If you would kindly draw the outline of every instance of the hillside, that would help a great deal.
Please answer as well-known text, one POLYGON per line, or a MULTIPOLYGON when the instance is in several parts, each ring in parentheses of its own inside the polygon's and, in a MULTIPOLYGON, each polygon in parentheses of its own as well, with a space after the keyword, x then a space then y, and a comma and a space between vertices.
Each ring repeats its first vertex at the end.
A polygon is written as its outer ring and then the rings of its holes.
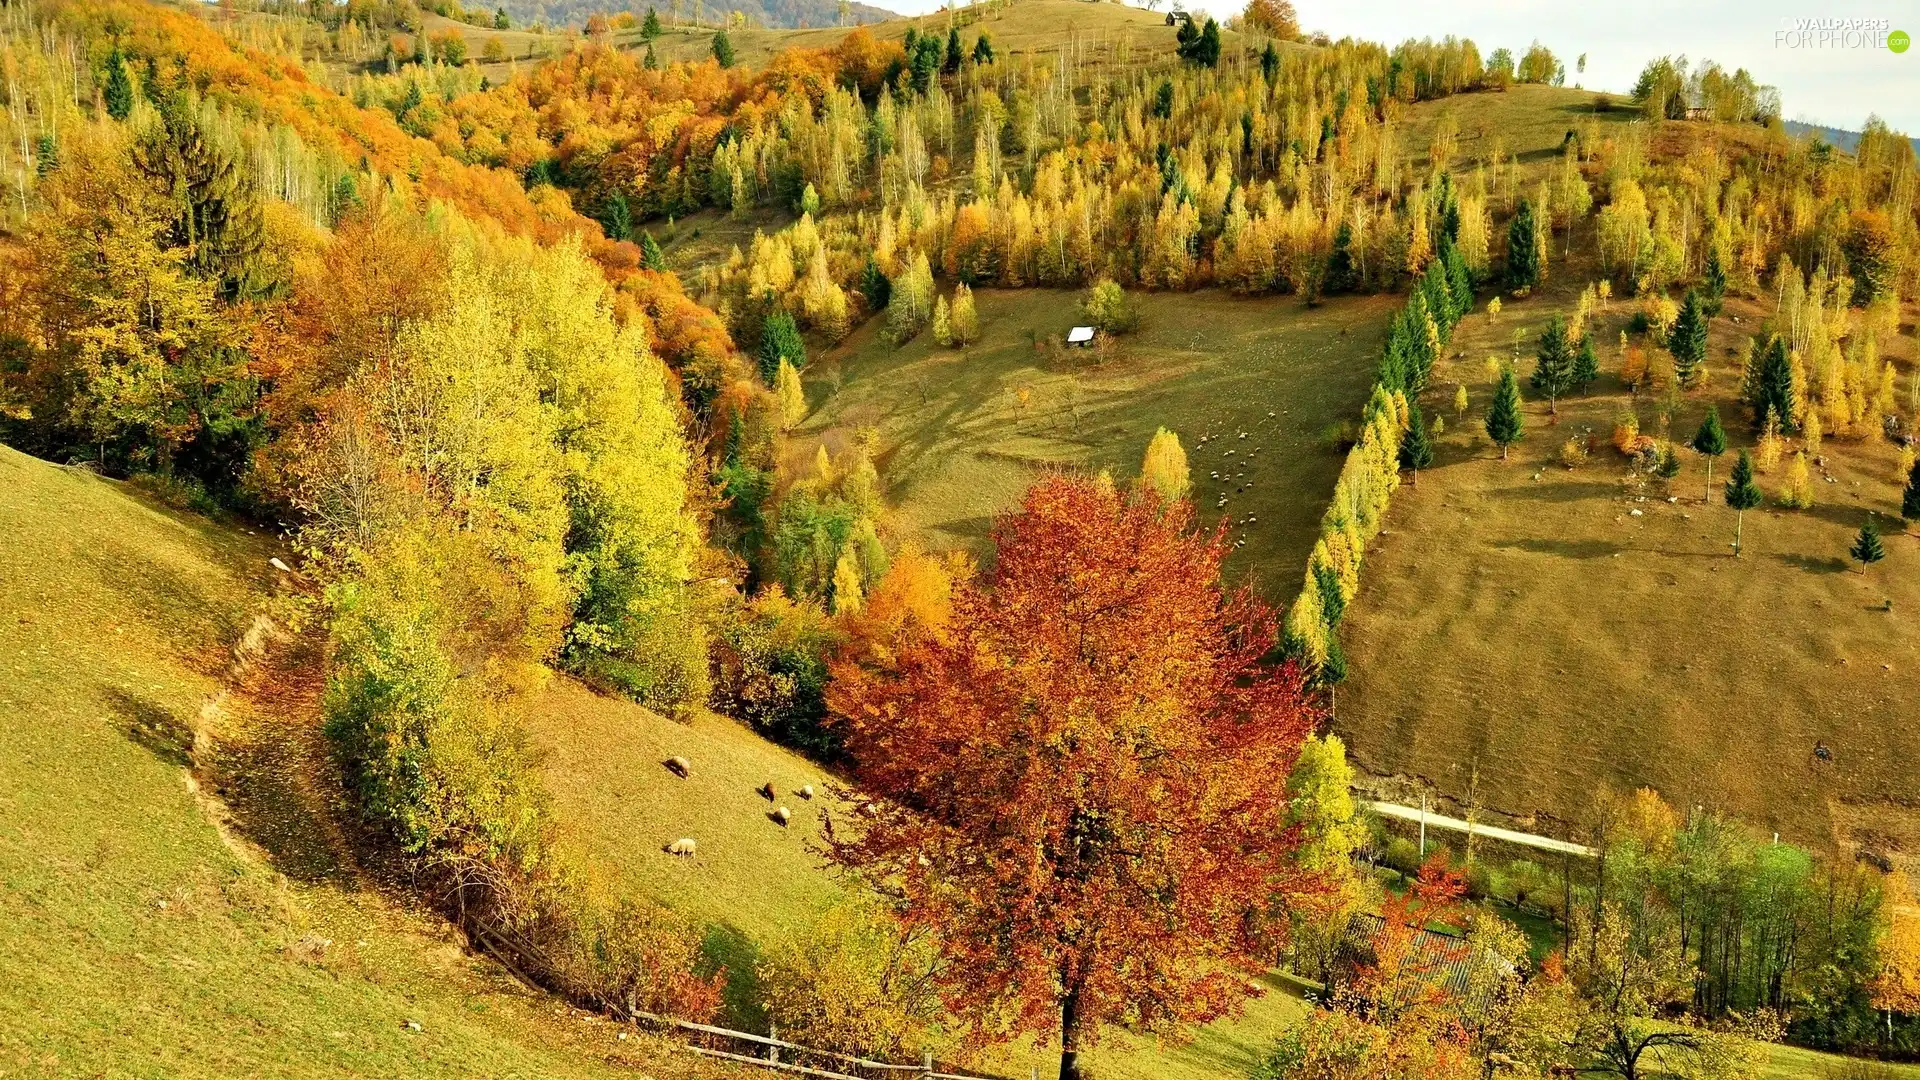
POLYGON ((696 0, 621 0, 612 4, 591 0, 507 0, 502 6, 515 26, 543 25, 552 29, 583 27, 592 14, 616 16, 627 11, 638 17, 654 8, 664 22, 673 23, 683 18, 712 25, 731 12, 742 12, 753 25, 773 29, 849 26, 876 22, 897 17, 893 12, 874 5, 856 2, 847 4, 843 17, 839 0, 754 0, 726 5, 703 4, 696 0))
POLYGON ((389 898, 330 846, 333 833, 300 795, 300 749, 316 718, 267 706, 288 701, 267 679, 207 709, 229 669, 229 650, 277 591, 267 559, 280 549, 262 537, 172 510, 132 488, 0 449, 0 613, 0 940, 0 1070, 17 1075, 630 1077, 636 1064, 663 1078, 714 1075, 713 1070, 652 1040, 627 1039, 527 991, 461 947, 443 922, 389 898), (218 781, 237 806, 227 833, 198 778, 218 781))
MULTIPOLYGON (((1172 58, 1176 28, 1166 25, 1164 14, 1129 5, 1065 0, 1022 0, 978 14, 965 8, 957 20, 963 41, 969 49, 978 33, 987 33, 997 54, 1036 58, 1071 45, 1084 62, 1113 63, 1124 54, 1132 62, 1172 58)), ((847 34, 845 29, 818 23, 816 30, 744 29, 728 34, 740 64, 762 66, 775 53, 788 47, 831 48, 847 34)), ((671 29, 654 43, 661 62, 702 60, 710 55, 711 30, 671 29)), ((944 35, 952 22, 944 11, 920 16, 891 16, 868 27, 879 41, 901 41, 909 27, 944 35)), ((637 30, 616 32, 613 39, 623 47, 645 49, 637 30)), ((1231 57, 1246 40, 1240 34, 1222 29, 1224 54, 1231 57)))

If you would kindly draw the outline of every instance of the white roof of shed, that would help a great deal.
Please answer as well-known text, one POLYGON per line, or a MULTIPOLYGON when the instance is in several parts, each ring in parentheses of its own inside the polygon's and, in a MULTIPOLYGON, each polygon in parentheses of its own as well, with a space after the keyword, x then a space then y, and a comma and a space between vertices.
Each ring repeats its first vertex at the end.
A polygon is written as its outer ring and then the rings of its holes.
POLYGON ((1066 340, 1069 344, 1091 341, 1094 336, 1095 328, 1091 326, 1076 326, 1071 329, 1066 340))

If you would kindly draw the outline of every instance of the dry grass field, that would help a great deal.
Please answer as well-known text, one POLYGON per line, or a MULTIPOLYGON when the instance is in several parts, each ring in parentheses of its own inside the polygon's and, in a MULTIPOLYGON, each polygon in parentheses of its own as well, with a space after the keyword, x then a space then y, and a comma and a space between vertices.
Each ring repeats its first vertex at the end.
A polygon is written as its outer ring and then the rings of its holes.
MULTIPOLYGON (((1355 677, 1341 695, 1338 724, 1359 762, 1376 775, 1421 779, 1460 800, 1478 777, 1477 800, 1488 809, 1564 832, 1583 819, 1597 787, 1655 786, 1677 806, 1717 808, 1799 843, 1920 856, 1920 794, 1911 765, 1920 743, 1909 712, 1920 691, 1920 652, 1912 623, 1920 608, 1919 543, 1911 536, 1887 535, 1888 559, 1864 575, 1846 557, 1851 538, 1872 512, 1890 535, 1899 528, 1894 446, 1882 440, 1826 439, 1812 510, 1792 512, 1773 505, 1786 465, 1758 478, 1769 502, 1746 516, 1744 555, 1732 556, 1735 520, 1720 491, 1737 449, 1752 446, 1755 434, 1737 403, 1738 350, 1771 309, 1771 300, 1732 299, 1712 327, 1710 386, 1684 396, 1670 429, 1683 444, 1717 403, 1735 449, 1719 462, 1708 501, 1702 457, 1682 450, 1683 473, 1671 483, 1638 483, 1606 437, 1629 396, 1617 378, 1616 342, 1631 302, 1615 301, 1597 329, 1604 375, 1589 395, 1562 400, 1557 421, 1529 394, 1526 438, 1503 463, 1479 426, 1490 396, 1485 357, 1511 355, 1516 329, 1524 335, 1521 376, 1531 373, 1534 342, 1550 314, 1567 311, 1585 277, 1577 265, 1532 299, 1509 303, 1494 326, 1480 313, 1466 320, 1427 394, 1426 411, 1449 418, 1435 467, 1399 492, 1343 631, 1355 677), (1596 448, 1589 463, 1571 471, 1556 460, 1562 442, 1592 432, 1596 448), (1456 418, 1452 392, 1464 380, 1473 404, 1456 418), (1831 762, 1815 759, 1816 741, 1832 748, 1831 762)), ((1910 329, 1887 352, 1906 380, 1916 355, 1910 329)), ((1637 404, 1643 433, 1658 434, 1655 403, 1644 393, 1637 404)))
POLYGON ((1038 472, 1053 466, 1111 471, 1117 481, 1133 479, 1148 440, 1160 425, 1175 430, 1186 447, 1202 520, 1231 519, 1237 550, 1229 565, 1282 603, 1292 597, 1342 458, 1322 437, 1328 426, 1356 417, 1372 379, 1382 324, 1396 302, 1392 297, 1341 298, 1310 309, 1294 298, 1241 299, 1222 292, 1135 295, 1142 321, 1103 364, 1088 350, 1055 351, 1028 338, 1059 340, 1079 318, 1079 293, 1050 290, 982 290, 977 293, 982 339, 965 350, 941 348, 925 333, 898 350, 883 338, 881 320, 872 320, 809 367, 806 385, 814 410, 801 426, 794 453, 803 462, 822 438, 836 450, 863 428, 878 433, 878 460, 897 535, 935 550, 961 545, 984 554, 993 516, 1011 506, 1038 472))

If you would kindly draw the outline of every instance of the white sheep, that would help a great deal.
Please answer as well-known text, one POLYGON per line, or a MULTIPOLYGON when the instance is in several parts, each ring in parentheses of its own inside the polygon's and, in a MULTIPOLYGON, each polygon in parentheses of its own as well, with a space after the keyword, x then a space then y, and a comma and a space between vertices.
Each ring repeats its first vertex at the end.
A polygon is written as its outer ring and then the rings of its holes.
POLYGON ((687 759, 679 756, 669 757, 663 764, 666 768, 682 778, 690 777, 691 767, 687 759))
POLYGON ((802 785, 798 792, 801 797, 809 800, 813 798, 815 793, 812 784, 802 785))
POLYGON ((697 843, 693 838, 684 837, 674 841, 667 846, 666 851, 672 855, 692 858, 696 855, 697 843))
POLYGON ((791 811, 785 806, 780 806, 771 815, 777 824, 784 828, 789 824, 791 817, 791 811))

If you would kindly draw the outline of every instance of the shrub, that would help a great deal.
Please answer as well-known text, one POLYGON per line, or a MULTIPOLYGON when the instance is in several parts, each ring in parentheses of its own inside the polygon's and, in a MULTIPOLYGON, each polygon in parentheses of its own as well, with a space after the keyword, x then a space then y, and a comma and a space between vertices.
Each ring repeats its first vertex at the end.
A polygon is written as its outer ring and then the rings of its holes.
POLYGON ((1091 287, 1083 305, 1084 311, 1097 327, 1109 333, 1124 333, 1135 329, 1138 324, 1138 316, 1124 290, 1118 283, 1108 278, 1101 278, 1091 287))
POLYGON ((882 1058, 909 1056, 936 1040, 943 1010, 929 974, 940 959, 923 938, 911 937, 871 904, 849 900, 827 911, 815 924, 779 942, 762 956, 757 973, 767 1014, 786 1039, 817 1048, 882 1058))
POLYGON ((778 585, 767 587, 725 621, 719 650, 715 708, 746 721, 770 737, 804 751, 830 757, 838 753, 839 739, 822 726, 825 713, 824 693, 828 677, 826 656, 840 638, 824 609, 816 601, 791 599, 778 585))
POLYGON ((1496 887, 1495 876, 1491 868, 1479 860, 1474 860, 1467 863, 1460 873, 1470 895, 1480 898, 1488 898, 1494 896, 1496 887))
POLYGON ((1395 836, 1387 844, 1382 861, 1388 866, 1404 874, 1411 875, 1419 871, 1420 859, 1417 844, 1410 838, 1395 836))
POLYGON ((1585 464, 1589 457, 1588 442, 1586 436, 1574 436, 1565 440, 1559 450, 1559 461, 1569 469, 1575 469, 1585 464))
POLYGON ((1612 443, 1620 453, 1630 455, 1638 448, 1639 434, 1639 423, 1637 415, 1631 408, 1622 408, 1615 421, 1612 433, 1612 443))

